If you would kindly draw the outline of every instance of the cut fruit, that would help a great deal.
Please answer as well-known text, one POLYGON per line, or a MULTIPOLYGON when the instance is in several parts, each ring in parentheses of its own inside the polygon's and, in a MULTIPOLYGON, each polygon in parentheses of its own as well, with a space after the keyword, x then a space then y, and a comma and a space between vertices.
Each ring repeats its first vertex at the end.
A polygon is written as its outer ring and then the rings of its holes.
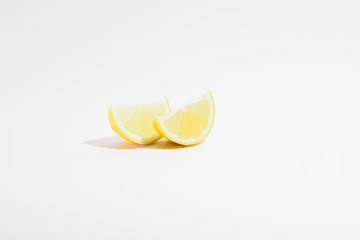
POLYGON ((214 121, 215 113, 215 107, 212 95, 210 91, 208 93, 203 95, 196 101, 164 115, 157 117, 154 122, 154 126, 158 133, 169 140, 182 145, 194 145, 200 143, 207 137, 211 130, 214 121))
POLYGON ((169 103, 167 97, 161 101, 158 101, 148 105, 139 104, 135 105, 111 105, 109 108, 109 114, 108 116, 111 127, 118 135, 124 138, 129 141, 140 144, 149 144, 154 142, 161 138, 161 137, 153 127, 153 122, 155 118, 162 115, 170 112, 170 108, 169 103))

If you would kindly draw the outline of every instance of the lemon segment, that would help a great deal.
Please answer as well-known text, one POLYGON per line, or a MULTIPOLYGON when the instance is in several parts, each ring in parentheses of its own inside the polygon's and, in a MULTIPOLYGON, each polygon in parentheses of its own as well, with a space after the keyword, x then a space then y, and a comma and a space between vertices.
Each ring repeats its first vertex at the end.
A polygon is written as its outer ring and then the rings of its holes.
POLYGON ((215 116, 215 107, 213 98, 210 91, 203 95, 197 100, 193 102, 178 109, 161 116, 157 117, 154 122, 154 127, 159 134, 164 137, 172 141, 182 145, 194 145, 200 143, 207 137, 210 132, 213 125, 214 120, 215 116))
POLYGON ((110 105, 108 113, 109 122, 111 127, 115 133, 129 141, 140 144, 149 144, 154 142, 161 138, 157 131, 154 129, 153 122, 155 119, 157 117, 170 112, 170 107, 167 98, 153 103, 148 105, 136 104, 138 105, 110 105))

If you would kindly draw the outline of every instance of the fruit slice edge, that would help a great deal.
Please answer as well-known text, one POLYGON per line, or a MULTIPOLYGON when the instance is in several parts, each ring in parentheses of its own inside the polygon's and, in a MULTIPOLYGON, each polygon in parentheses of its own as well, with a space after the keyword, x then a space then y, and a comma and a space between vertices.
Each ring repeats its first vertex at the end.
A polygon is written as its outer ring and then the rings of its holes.
MULTIPOLYGON (((157 134, 151 137, 145 138, 142 137, 128 130, 124 125, 127 122, 126 117, 119 119, 118 114, 115 113, 119 110, 115 109, 119 106, 130 109, 131 113, 128 113, 129 116, 126 116, 129 118, 134 117, 132 116, 136 114, 136 105, 110 105, 109 108, 108 113, 108 117, 110 125, 114 132, 125 139, 131 142, 139 144, 150 144, 160 139, 162 136, 157 134)), ((165 97, 163 100, 152 103, 148 105, 147 106, 149 111, 149 107, 158 102, 162 103, 165 108, 165 114, 169 112, 170 112, 170 107, 168 99, 165 97)), ((139 126, 139 131, 142 131, 140 130, 141 126, 139 126)), ((155 128, 153 132, 156 132, 155 128)), ((150 126, 153 127, 152 123, 150 126)), ((157 116, 154 116, 154 120, 155 118, 157 116)), ((155 114, 159 114, 161 113, 157 113, 155 114)))
MULTIPOLYGON (((209 134, 212 128, 214 122, 215 114, 215 106, 211 91, 201 96, 198 100, 186 105, 183 107, 166 114, 162 116, 156 118, 154 122, 154 127, 159 134, 169 140, 182 145, 195 145, 201 143, 209 134), (173 116, 177 114, 181 114, 183 108, 193 111, 189 106, 193 105, 203 100, 207 100, 209 105, 208 118, 207 124, 204 128, 201 128, 201 135, 196 138, 189 138, 189 134, 191 136, 195 134, 191 132, 182 132, 183 136, 187 136, 189 139, 184 139, 178 136, 178 133, 172 133, 175 131, 169 129, 164 123, 173 116)), ((189 119, 185 119, 182 124, 188 124, 189 119)), ((201 114, 204 115, 206 114, 201 114)))

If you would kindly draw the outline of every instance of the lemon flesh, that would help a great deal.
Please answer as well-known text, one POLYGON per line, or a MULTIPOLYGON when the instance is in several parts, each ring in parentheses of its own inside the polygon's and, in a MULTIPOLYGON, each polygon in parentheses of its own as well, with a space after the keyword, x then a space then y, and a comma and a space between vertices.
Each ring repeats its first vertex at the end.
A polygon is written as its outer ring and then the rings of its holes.
POLYGON ((213 125, 215 114, 215 107, 213 98, 210 91, 203 95, 197 100, 176 110, 173 111, 162 116, 157 117, 154 122, 154 126, 158 133, 169 140, 182 145, 194 145, 200 143, 207 137, 210 132, 213 125))
POLYGON ((111 128, 113 129, 115 133, 129 141, 140 144, 149 144, 154 142, 161 138, 161 137, 154 128, 153 123, 156 117, 160 116, 169 112, 170 112, 170 107, 167 98, 153 103, 148 105, 139 104, 135 105, 110 105, 108 113, 108 116, 111 128))

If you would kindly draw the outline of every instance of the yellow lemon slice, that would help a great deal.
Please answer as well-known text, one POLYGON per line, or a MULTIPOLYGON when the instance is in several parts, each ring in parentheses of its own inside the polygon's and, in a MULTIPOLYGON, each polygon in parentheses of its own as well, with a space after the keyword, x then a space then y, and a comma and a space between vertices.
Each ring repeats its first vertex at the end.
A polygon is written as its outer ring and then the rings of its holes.
POLYGON ((213 97, 210 91, 203 95, 197 100, 191 103, 171 112, 161 116, 157 117, 154 122, 154 126, 158 133, 164 137, 176 143, 183 145, 192 145, 200 143, 207 137, 211 130, 214 121, 215 113, 215 107, 213 97))
POLYGON ((170 108, 169 103, 167 98, 165 98, 161 101, 158 101, 148 105, 139 104, 135 105, 110 105, 108 113, 108 116, 111 127, 117 134, 129 141, 140 144, 149 144, 154 142, 161 138, 161 137, 153 127, 153 122, 155 118, 164 114, 170 112, 170 108))

